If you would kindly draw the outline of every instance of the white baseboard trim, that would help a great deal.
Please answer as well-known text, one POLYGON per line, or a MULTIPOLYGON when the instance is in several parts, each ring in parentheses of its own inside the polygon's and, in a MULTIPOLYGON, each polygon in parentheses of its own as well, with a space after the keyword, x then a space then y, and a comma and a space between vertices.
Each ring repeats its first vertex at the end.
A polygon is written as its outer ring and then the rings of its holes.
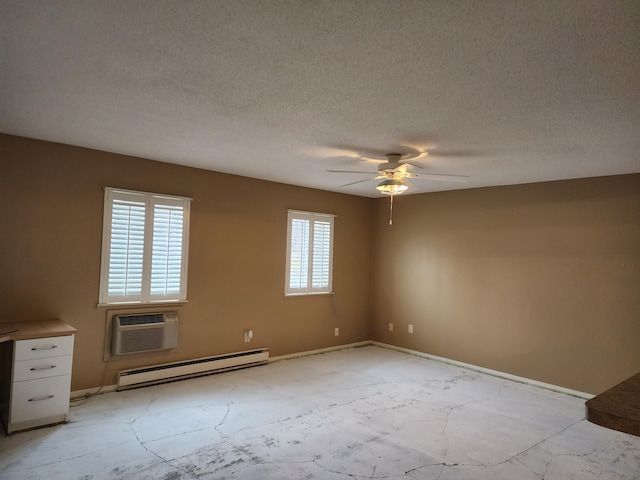
MULTIPOLYGON (((371 341, 363 341, 360 342, 329 347, 315 350, 299 352, 291 354, 283 355, 269 358, 268 362, 270 363, 297 358, 324 353, 350 348, 353 348, 371 345, 371 341)), ((89 396, 116 391, 117 385, 106 385, 101 389, 98 387, 81 390, 72 391, 70 397, 72 401, 76 401, 81 400, 89 396)))
POLYGON ((273 357, 269 358, 269 363, 298 358, 308 356, 325 353, 346 349, 350 348, 354 348, 372 345, 372 341, 364 341, 353 343, 340 345, 313 350, 300 352, 278 356, 273 357))
POLYGON ((429 354, 417 351, 375 341, 371 341, 372 345, 393 350, 444 363, 489 375, 500 378, 528 385, 587 400, 592 399, 595 395, 547 383, 494 370, 429 354))
MULTIPOLYGON (((367 346, 371 345, 392 350, 451 365, 508 380, 579 398, 586 400, 592 399, 595 395, 555 385, 478 366, 401 347, 376 341, 362 341, 353 343, 277 356, 269 358, 268 362, 271 363, 314 355, 347 349, 367 346)), ((100 389, 99 387, 74 391, 71 392, 71 401, 78 400, 100 393, 106 393, 116 391, 117 385, 107 385, 100 389)))

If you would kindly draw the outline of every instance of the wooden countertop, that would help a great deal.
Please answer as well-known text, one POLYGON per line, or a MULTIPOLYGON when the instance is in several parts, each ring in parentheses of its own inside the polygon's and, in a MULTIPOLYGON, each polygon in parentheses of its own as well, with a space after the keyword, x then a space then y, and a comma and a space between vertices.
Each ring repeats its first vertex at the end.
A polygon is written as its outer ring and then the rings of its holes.
POLYGON ((634 435, 640 436, 640 373, 639 373, 591 399, 586 402, 587 420, 602 426, 634 435))
POLYGON ((0 342, 41 338, 57 336, 63 336, 75 334, 78 331, 73 327, 58 319, 53 319, 49 320, 44 320, 20 322, 0 322, 0 342))

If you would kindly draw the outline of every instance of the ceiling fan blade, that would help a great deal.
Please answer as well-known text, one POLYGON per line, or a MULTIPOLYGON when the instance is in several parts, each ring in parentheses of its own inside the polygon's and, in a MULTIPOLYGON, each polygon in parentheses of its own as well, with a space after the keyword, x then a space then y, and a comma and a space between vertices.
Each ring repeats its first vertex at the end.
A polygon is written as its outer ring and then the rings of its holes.
POLYGON ((376 178, 370 178, 366 179, 357 181, 342 185, 339 187, 345 187, 362 183, 378 179, 376 178))
POLYGON ((418 190, 422 190, 421 189, 418 184, 412 181, 408 178, 405 178, 404 181, 409 184, 411 185, 412 189, 414 188, 418 190))
POLYGON ((367 171, 360 171, 342 170, 326 170, 326 172, 335 173, 353 173, 366 174, 373 175, 377 174, 377 172, 367 171))
POLYGON ((457 175, 435 174, 424 174, 408 174, 408 178, 416 178, 429 180, 449 182, 464 183, 468 183, 470 177, 468 176, 457 175))
POLYGON ((407 164, 420 169, 424 169, 425 168, 415 163, 410 162, 406 161, 404 161, 403 164, 407 164))
POLYGON ((386 161, 384 158, 375 158, 369 157, 361 156, 360 155, 359 160, 370 162, 376 162, 378 163, 386 161))

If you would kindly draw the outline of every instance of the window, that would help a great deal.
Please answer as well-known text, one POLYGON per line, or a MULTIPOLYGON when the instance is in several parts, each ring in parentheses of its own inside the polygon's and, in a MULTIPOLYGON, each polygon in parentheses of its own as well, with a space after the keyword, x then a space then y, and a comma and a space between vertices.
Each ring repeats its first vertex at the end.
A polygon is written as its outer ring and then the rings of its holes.
POLYGON ((99 304, 131 302, 139 303, 186 300, 186 289, 190 199, 149 193, 106 188, 103 227, 103 242, 99 304))
POLYGON ((334 215, 288 210, 287 257, 285 295, 332 293, 333 233, 334 215))

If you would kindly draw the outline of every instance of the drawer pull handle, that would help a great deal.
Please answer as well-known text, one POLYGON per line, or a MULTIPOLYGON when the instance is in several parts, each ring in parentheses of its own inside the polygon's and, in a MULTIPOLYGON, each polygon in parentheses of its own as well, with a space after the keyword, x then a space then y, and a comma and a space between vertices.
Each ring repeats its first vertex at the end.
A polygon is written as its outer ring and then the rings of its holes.
POLYGON ((36 371, 47 370, 51 369, 56 368, 56 365, 48 365, 50 366, 34 367, 29 369, 32 371, 36 371))
POLYGON ((54 395, 42 395, 44 396, 36 397, 32 398, 28 400, 29 402, 36 401, 42 401, 54 398, 54 395))
POLYGON ((32 351, 45 350, 49 350, 57 348, 57 345, 48 345, 50 346, 35 347, 31 348, 32 351))

